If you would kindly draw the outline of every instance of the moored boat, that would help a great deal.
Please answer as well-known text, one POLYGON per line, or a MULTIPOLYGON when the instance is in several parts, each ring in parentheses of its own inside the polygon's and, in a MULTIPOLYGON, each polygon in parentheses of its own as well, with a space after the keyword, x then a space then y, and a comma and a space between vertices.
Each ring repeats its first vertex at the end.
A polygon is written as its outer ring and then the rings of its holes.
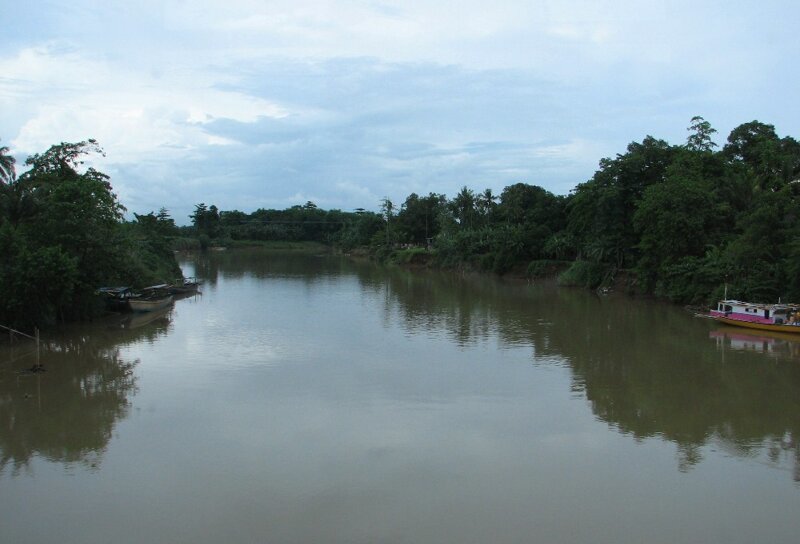
POLYGON ((102 298, 108 311, 117 312, 127 312, 130 308, 128 302, 129 297, 133 296, 133 290, 129 287, 102 287, 97 290, 97 294, 102 298))
POLYGON ((800 334, 800 305, 794 304, 771 304, 751 303, 734 300, 723 300, 718 302, 716 309, 710 310, 709 315, 716 320, 726 324, 754 329, 795 334, 800 334))
POLYGON ((168 290, 170 294, 179 295, 197 293, 200 283, 199 281, 192 277, 193 278, 188 278, 176 280, 176 282, 168 286, 168 290))
POLYGON ((149 287, 142 289, 142 293, 138 295, 134 295, 128 298, 128 303, 132 311, 137 312, 148 312, 158 310, 169 306, 173 301, 173 297, 168 292, 168 285, 164 284, 149 287))
POLYGON ((132 311, 137 312, 148 312, 158 310, 167 307, 173 302, 173 298, 170 294, 166 296, 152 297, 132 297, 128 299, 128 303, 132 311))

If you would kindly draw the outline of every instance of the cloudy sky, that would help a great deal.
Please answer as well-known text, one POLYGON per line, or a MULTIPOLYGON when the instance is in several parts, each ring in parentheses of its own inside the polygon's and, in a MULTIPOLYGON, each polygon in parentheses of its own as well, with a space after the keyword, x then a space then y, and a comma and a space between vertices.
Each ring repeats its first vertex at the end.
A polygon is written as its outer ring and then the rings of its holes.
POLYGON ((182 225, 196 203, 216 204, 220 209, 282 208, 312 200, 322 208, 377 209, 383 196, 401 203, 410 192, 455 194, 461 186, 498 192, 511 183, 527 182, 562 195, 592 176, 600 159, 623 152, 626 145, 649 134, 675 144, 684 143, 690 118, 700 114, 716 128, 720 145, 733 127, 754 119, 775 125, 778 135, 800 137, 800 1, 465 0, 447 1, 341 0, 55 1, 0 0, 0 140, 19 161, 56 143, 96 138, 107 153, 93 164, 111 177, 116 192, 130 212, 145 213, 165 206, 182 225))

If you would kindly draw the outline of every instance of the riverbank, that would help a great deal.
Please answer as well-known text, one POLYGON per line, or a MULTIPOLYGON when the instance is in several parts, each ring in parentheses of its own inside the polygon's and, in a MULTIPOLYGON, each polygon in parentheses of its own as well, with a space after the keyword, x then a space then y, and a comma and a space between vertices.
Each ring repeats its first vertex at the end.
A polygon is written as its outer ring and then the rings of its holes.
POLYGON ((633 271, 611 269, 604 265, 583 261, 551 260, 545 259, 513 264, 503 273, 497 273, 485 267, 479 255, 470 260, 453 263, 444 263, 436 250, 422 247, 405 247, 390 249, 383 247, 373 248, 362 246, 345 250, 336 246, 312 241, 272 241, 213 239, 207 248, 201 249, 198 239, 182 238, 175 241, 176 252, 215 251, 258 249, 316 254, 338 253, 350 258, 370 260, 386 265, 398 266, 409 269, 438 269, 480 274, 512 280, 552 280, 565 287, 574 287, 605 292, 615 291, 633 295, 640 295, 636 275, 633 271))
POLYGON ((395 265, 413 269, 427 268, 442 269, 454 269, 463 271, 488 274, 496 277, 525 280, 540 279, 554 279, 562 286, 579 287, 591 290, 614 291, 630 294, 639 294, 637 278, 633 271, 613 269, 602 265, 583 261, 547 260, 535 260, 528 263, 514 263, 505 273, 497 274, 480 266, 482 261, 477 257, 471 262, 459 262, 456 266, 443 264, 438 258, 436 251, 418 247, 397 249, 377 254, 364 250, 357 255, 364 257, 370 257, 381 263, 395 265))

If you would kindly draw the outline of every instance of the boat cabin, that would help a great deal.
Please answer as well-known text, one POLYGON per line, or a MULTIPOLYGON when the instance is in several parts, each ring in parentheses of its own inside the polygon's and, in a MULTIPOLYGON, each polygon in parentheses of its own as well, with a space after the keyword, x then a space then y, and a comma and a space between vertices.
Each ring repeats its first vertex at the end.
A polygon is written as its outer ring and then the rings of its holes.
POLYGON ((767 304, 751 303, 734 300, 724 300, 718 302, 716 310, 712 310, 712 315, 743 321, 765 324, 785 324, 794 323, 798 318, 798 311, 800 307, 792 304, 767 304))

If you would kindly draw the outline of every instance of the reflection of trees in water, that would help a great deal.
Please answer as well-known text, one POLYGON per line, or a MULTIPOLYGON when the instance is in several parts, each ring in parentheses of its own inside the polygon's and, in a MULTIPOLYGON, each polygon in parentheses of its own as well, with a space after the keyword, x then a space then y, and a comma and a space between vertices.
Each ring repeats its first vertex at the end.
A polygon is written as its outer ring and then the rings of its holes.
POLYGON ((493 299, 499 298, 509 287, 485 277, 477 276, 465 278, 453 273, 430 271, 413 272, 396 268, 384 269, 373 266, 365 266, 356 270, 363 290, 385 297, 384 308, 388 315, 395 307, 400 309, 399 317, 402 321, 402 325, 409 333, 424 334, 434 331, 440 331, 448 335, 459 345, 468 345, 487 339, 493 333, 499 330, 498 314, 493 299))
POLYGON ((596 415, 613 427, 638 439, 661 437, 676 444, 679 470, 687 470, 702 460, 702 448, 709 444, 744 458, 765 455, 770 463, 794 465, 794 478, 800 481, 800 450, 797 441, 800 436, 800 365, 750 352, 732 353, 723 359, 714 341, 709 341, 707 323, 687 318, 685 312, 670 305, 618 297, 598 297, 581 290, 557 289, 552 286, 499 282, 492 278, 431 271, 410 271, 340 258, 312 257, 306 254, 259 251, 235 251, 195 256, 196 275, 209 282, 221 277, 292 278, 311 284, 341 280, 342 275, 357 277, 362 290, 384 300, 385 320, 399 319, 409 334, 445 334, 461 346, 497 338, 505 346, 530 346, 535 361, 566 361, 572 370, 573 390, 583 392, 596 415))
POLYGON ((111 437, 116 422, 127 416, 130 396, 136 393, 136 378, 133 371, 139 360, 129 361, 120 357, 120 346, 136 341, 152 339, 169 331, 169 314, 162 314, 139 326, 130 316, 79 328, 75 327, 53 334, 42 347, 41 361, 47 372, 32 374, 24 371, 36 362, 35 350, 20 354, 18 348, 2 348, 3 359, 10 362, 0 365, 0 473, 10 465, 15 473, 28 468, 33 457, 39 456, 51 462, 78 463, 91 467, 98 463, 111 437))
POLYGON ((764 455, 773 464, 787 463, 794 466, 794 478, 800 482, 800 451, 797 441, 800 436, 800 367, 797 360, 778 360, 755 353, 730 353, 724 360, 714 341, 709 341, 707 322, 687 318, 685 312, 670 305, 618 297, 598 297, 582 291, 508 284, 484 278, 461 278, 456 275, 394 271, 367 272, 359 278, 366 289, 383 289, 391 300, 386 307, 398 308, 404 326, 413 333, 442 329, 462 345, 497 335, 505 345, 530 345, 536 360, 565 360, 573 371, 573 389, 584 393, 596 416, 637 439, 660 436, 677 444, 679 470, 687 470, 702 460, 702 446, 715 445, 743 458, 764 455))
MULTIPOLYGON (((576 335, 555 327, 554 349, 569 357, 576 381, 581 382, 595 414, 623 431, 638 437, 661 436, 679 445, 679 466, 685 470, 702 459, 699 447, 709 443, 716 443, 739 456, 753 456, 768 449, 775 439, 800 436, 800 422, 796 416, 800 411, 800 376, 797 365, 778 362, 753 354, 743 354, 722 360, 714 344, 708 341, 707 325, 658 304, 640 304, 622 300, 606 305, 610 307, 596 313, 594 318, 586 319, 578 312, 573 319, 577 330, 588 331, 589 335, 576 335)), ((794 457, 799 452, 794 444, 794 457)))
POLYGON ((280 277, 299 279, 311 283, 317 282, 324 277, 339 277, 341 273, 347 274, 353 267, 352 261, 343 257, 332 257, 328 255, 314 255, 303 251, 258 249, 249 250, 215 251, 186 255, 186 260, 194 266, 195 276, 203 281, 204 285, 215 286, 220 278, 236 279, 251 277, 258 279, 280 277))

